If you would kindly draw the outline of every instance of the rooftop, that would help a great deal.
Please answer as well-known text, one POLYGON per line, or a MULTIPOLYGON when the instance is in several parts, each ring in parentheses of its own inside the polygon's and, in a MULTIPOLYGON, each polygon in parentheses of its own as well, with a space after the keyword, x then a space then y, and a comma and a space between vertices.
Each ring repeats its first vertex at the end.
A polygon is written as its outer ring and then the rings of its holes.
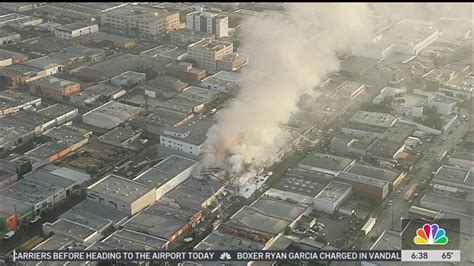
POLYGON ((68 86, 77 85, 78 83, 71 81, 63 79, 50 76, 47 77, 32 81, 31 84, 34 85, 49 88, 47 89, 61 90, 68 86))
POLYGON ((382 127, 387 128, 391 126, 396 122, 396 118, 393 116, 389 114, 374 112, 359 111, 351 117, 348 121, 354 123, 366 124, 368 125, 382 127))
POLYGON ((371 186, 375 186, 381 188, 388 186, 388 182, 383 180, 373 178, 353 173, 345 172, 339 172, 336 176, 337 179, 344 180, 349 182, 353 182, 366 184, 371 186))
POLYGON ((59 234, 54 234, 54 235, 50 237, 32 249, 33 250, 62 250, 73 244, 80 244, 77 241, 67 236, 59 234))
POLYGON ((436 210, 442 210, 443 212, 459 214, 470 216, 472 217, 474 213, 473 202, 472 200, 457 199, 444 196, 440 196, 438 193, 429 192, 424 195, 420 201, 420 206, 423 207, 436 210))
POLYGON ((105 194, 109 197, 113 198, 117 198, 125 202, 130 203, 134 202, 145 194, 154 189, 154 188, 143 184, 136 181, 131 180, 112 174, 110 174, 88 187, 88 191, 95 192, 101 194, 105 194))
POLYGON ((285 220, 267 215, 260 211, 256 209, 249 206, 245 206, 236 213, 226 222, 227 225, 234 226, 247 229, 248 230, 266 233, 272 235, 276 235, 285 230, 285 228, 292 222, 285 220))
POLYGON ((371 166, 358 163, 357 163, 353 165, 348 169, 347 168, 347 172, 365 176, 386 181, 391 183, 395 181, 398 176, 400 176, 400 172, 398 172, 378 167, 371 166))
POLYGON ((110 101, 84 114, 82 117, 88 119, 93 119, 97 121, 114 121, 117 125, 126 121, 138 115, 141 109, 140 108, 114 101, 110 101))
POLYGON ((60 217, 66 218, 88 226, 92 228, 99 228, 107 223, 112 222, 115 224, 119 224, 127 218, 127 214, 124 213, 105 206, 97 202, 86 199, 73 207, 61 215, 60 217))
POLYGON ((352 190, 352 185, 346 183, 335 181, 331 181, 314 199, 321 200, 335 202, 341 200, 341 197, 345 196, 346 194, 352 190))
POLYGON ((0 91, 0 110, 12 107, 15 107, 24 104, 32 102, 40 102, 41 98, 33 96, 30 95, 30 94, 15 90, 6 90, 4 91, 0 91))
POLYGON ((57 118, 70 113, 73 112, 77 112, 78 110, 77 108, 62 104, 57 103, 57 104, 52 105, 44 108, 36 112, 39 114, 50 119, 57 119, 57 118))
POLYGON ((455 185, 457 184, 469 186, 474 189, 474 181, 473 174, 470 170, 458 167, 455 167, 446 165, 442 165, 436 172, 433 178, 433 182, 439 182, 444 183, 450 185, 455 185))
POLYGON ((161 19, 176 13, 177 12, 171 12, 163 9, 133 5, 128 5, 113 9, 112 9, 103 13, 103 15, 107 15, 116 16, 136 18, 138 17, 143 20, 150 21, 161 19))
POLYGON ((0 49, 0 60, 4 60, 6 59, 18 57, 22 57, 26 59, 27 57, 25 55, 18 53, 3 49, 0 49))
POLYGON ((50 227, 52 231, 59 234, 63 234, 78 241, 85 242, 90 236, 95 235, 97 231, 86 226, 78 223, 74 221, 63 218, 60 218, 53 223, 46 223, 42 226, 50 227))
POLYGON ((90 26, 97 25, 97 24, 90 23, 84 22, 76 22, 72 23, 64 25, 55 28, 58 30, 63 31, 71 31, 83 28, 90 26))
POLYGON ((249 206, 267 215, 278 218, 283 220, 292 221, 299 217, 308 207, 310 205, 299 204, 301 203, 295 203, 283 200, 262 196, 254 202, 249 206))
POLYGON ((280 179, 280 181, 273 187, 283 190, 297 193, 305 195, 312 197, 314 197, 325 187, 322 183, 306 178, 299 176, 295 176, 287 175, 280 179))
POLYGON ((233 235, 215 231, 210 234, 195 246, 194 250, 259 250, 263 249, 264 245, 258 242, 243 238, 233 235))
POLYGON ((135 231, 124 229, 120 229, 122 230, 116 231, 100 242, 105 244, 121 250, 157 250, 161 249, 166 242, 165 240, 135 231))
POLYGON ((227 47, 232 45, 232 43, 220 41, 211 40, 207 39, 202 39, 201 41, 194 43, 188 46, 188 50, 191 49, 191 50, 196 49, 200 49, 212 51, 218 51, 223 49, 227 47))
POLYGON ((348 158, 331 155, 318 153, 312 153, 306 157, 300 162, 299 166, 307 166, 307 167, 323 169, 328 170, 332 172, 337 172, 342 171, 348 167, 354 160, 348 158))
POLYGON ((196 164, 196 161, 177 155, 172 155, 155 165, 138 176, 134 180, 157 188, 160 187, 184 171, 192 167, 196 164))
POLYGON ((195 145, 199 145, 203 144, 206 138, 206 134, 209 129, 214 123, 214 121, 210 119, 200 119, 194 118, 176 127, 166 127, 165 130, 167 131, 184 133, 185 132, 190 132, 189 135, 181 139, 168 134, 164 132, 163 134, 169 137, 177 139, 185 142, 194 144, 195 145))

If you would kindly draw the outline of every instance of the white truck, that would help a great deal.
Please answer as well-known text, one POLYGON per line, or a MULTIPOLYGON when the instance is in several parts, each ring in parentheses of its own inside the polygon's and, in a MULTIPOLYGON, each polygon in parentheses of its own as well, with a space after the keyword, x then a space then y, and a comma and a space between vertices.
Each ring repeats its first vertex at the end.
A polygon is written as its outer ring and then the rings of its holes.
POLYGON ((365 235, 366 235, 371 231, 375 224, 377 219, 376 217, 370 217, 366 223, 364 225, 361 230, 364 234, 365 235))

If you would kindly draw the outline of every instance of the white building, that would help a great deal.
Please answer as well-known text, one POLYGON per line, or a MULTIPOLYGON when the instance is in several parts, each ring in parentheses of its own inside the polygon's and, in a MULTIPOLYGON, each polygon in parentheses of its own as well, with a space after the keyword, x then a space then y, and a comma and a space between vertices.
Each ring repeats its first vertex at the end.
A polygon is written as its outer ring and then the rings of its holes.
POLYGON ((132 87, 146 82, 146 74, 133 71, 127 71, 125 72, 112 78, 111 77, 110 83, 113 85, 120 87, 132 87))
POLYGON ((168 127, 162 130, 160 137, 160 144, 173 149, 191 154, 198 157, 201 153, 201 149, 206 137, 207 130, 215 123, 211 120, 203 119, 195 119, 176 127, 168 127))
POLYGON ((352 186, 349 184, 336 181, 331 181, 314 199, 314 206, 315 210, 331 214, 334 214, 340 205, 351 195, 352 191, 352 186))
POLYGON ((87 199, 94 201, 113 209, 120 211, 129 215, 133 215, 155 202, 156 196, 155 188, 150 186, 145 185, 139 182, 135 181, 111 174, 103 178, 87 188, 87 199))
POLYGON ((158 200, 167 193, 179 185, 191 176, 197 161, 174 154, 164 160, 155 165, 132 180, 145 184, 149 186, 155 187, 156 191, 156 200, 158 200))
POLYGON ((228 17, 208 12, 196 11, 186 15, 186 24, 187 28, 194 31, 203 32, 214 34, 218 37, 228 37, 228 17))
POLYGON ((91 24, 80 22, 75 22, 77 23, 73 23, 61 26, 54 28, 55 37, 61 39, 71 39, 99 31, 99 28, 97 24, 91 24))

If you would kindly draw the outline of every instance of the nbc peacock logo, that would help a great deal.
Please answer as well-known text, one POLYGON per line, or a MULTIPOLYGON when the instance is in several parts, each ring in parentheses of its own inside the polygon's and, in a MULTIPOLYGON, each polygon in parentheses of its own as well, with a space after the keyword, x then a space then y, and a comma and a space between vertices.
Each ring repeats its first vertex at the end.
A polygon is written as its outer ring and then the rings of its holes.
POLYGON ((448 238, 446 235, 446 231, 438 226, 437 224, 424 224, 422 228, 417 229, 417 234, 414 239, 414 243, 417 245, 446 245, 448 242, 448 238))

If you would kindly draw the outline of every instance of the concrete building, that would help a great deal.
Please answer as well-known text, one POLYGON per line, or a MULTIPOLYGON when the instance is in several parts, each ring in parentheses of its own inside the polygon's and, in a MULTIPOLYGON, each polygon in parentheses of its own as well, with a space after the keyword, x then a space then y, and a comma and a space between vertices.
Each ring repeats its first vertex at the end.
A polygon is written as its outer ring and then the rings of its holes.
POLYGON ((197 32, 186 28, 182 28, 176 30, 169 33, 169 35, 171 42, 172 43, 178 46, 182 47, 186 47, 190 44, 197 42, 203 39, 214 40, 215 40, 215 36, 214 34, 210 34, 206 32, 197 32))
POLYGON ((111 174, 106 176, 87 188, 87 199, 97 202, 112 209, 118 210, 131 216, 137 213, 148 206, 153 204, 155 202, 156 196, 155 188, 150 186, 115 175, 111 174))
POLYGON ((227 42, 204 40, 198 42, 188 46, 188 57, 196 62, 197 66, 205 69, 212 73, 216 73, 218 70, 218 64, 217 62, 233 52, 233 44, 227 42))
POLYGON ((146 82, 146 74, 133 71, 127 71, 115 77, 111 78, 110 83, 113 85, 124 88, 130 88, 146 82))
POLYGON ((50 57, 57 59, 62 61, 67 68, 75 64, 78 65, 78 64, 93 63, 101 61, 105 59, 105 50, 97 48, 93 48, 80 45, 70 46, 65 48, 58 52, 54 52, 49 54, 50 57))
POLYGON ((201 153, 201 149, 206 137, 207 132, 210 127, 214 124, 214 120, 202 119, 196 119, 176 127, 165 127, 160 135, 160 145, 161 145, 180 151, 199 156, 201 153))
POLYGON ((347 158, 336 156, 318 153, 314 153, 309 155, 299 163, 298 167, 305 170, 318 172, 330 175, 335 176, 338 172, 343 171, 355 163, 355 160, 347 158))
POLYGON ((69 100, 69 97, 75 94, 80 92, 80 84, 72 81, 66 80, 50 76, 44 78, 33 81, 30 84, 30 92, 34 94, 40 95, 46 97, 61 101, 64 100, 69 100))
POLYGON ((351 117, 346 125, 341 129, 343 133, 358 136, 374 136, 376 137, 382 135, 385 130, 395 124, 397 120, 395 117, 389 114, 373 112, 359 111, 351 117))
POLYGON ((0 46, 11 44, 14 44, 20 41, 20 34, 18 33, 13 32, 9 32, 3 29, 0 29, 0 46))
POLYGON ((9 114, 17 112, 24 110, 33 109, 41 105, 41 98, 35 97, 28 94, 13 90, 6 90, 0 92, 0 117, 9 114))
POLYGON ((473 172, 468 168, 454 167, 446 165, 442 165, 434 174, 432 183, 450 187, 454 188, 460 191, 469 192, 474 191, 474 183, 473 172))
POLYGON ((13 198, 6 196, 2 196, 0 193, 0 232, 16 231, 18 225, 25 221, 30 220, 34 217, 33 212, 33 208, 32 204, 13 198))
POLYGON ((420 201, 420 207, 426 208, 437 211, 441 211, 444 213, 449 213, 471 218, 474 214, 473 203, 472 199, 462 199, 444 196, 433 192, 429 192, 422 197, 420 201))
POLYGON ((381 180, 386 181, 390 184, 389 192, 391 191, 401 183, 406 175, 406 173, 398 171, 385 169, 383 168, 360 164, 361 163, 356 163, 348 168, 346 171, 352 173, 369 177, 381 180))
POLYGON ((131 120, 137 117, 140 112, 140 108, 117 102, 113 101, 110 101, 82 115, 82 121, 87 124, 103 129, 111 129, 121 124, 131 120))
MULTIPOLYGON (((104 239, 87 248, 87 250, 118 250, 122 249, 131 250, 160 250, 165 247, 166 240, 136 231, 123 229, 112 233, 104 239)), ((142 263, 137 261, 136 265, 145 265, 142 263)), ((133 262, 129 262, 133 265, 136 264, 133 262)))
POLYGON ((10 65, 19 63, 24 61, 28 59, 28 56, 26 56, 22 54, 10 51, 4 49, 0 49, 0 67, 8 66, 10 65))
POLYGON ((205 32, 212 34, 214 34, 219 38, 228 36, 228 17, 218 14, 207 12, 200 11, 197 11, 186 14, 186 24, 187 28, 194 31, 205 32))
POLYGON ((387 195, 389 191, 389 182, 382 180, 356 174, 347 172, 339 172, 336 176, 336 180, 342 182, 347 183, 352 185, 352 189, 356 197, 363 198, 377 203, 382 201, 387 195))
POLYGON ((217 61, 217 71, 228 71, 230 72, 239 70, 243 66, 247 65, 249 58, 246 56, 236 52, 233 52, 233 53, 226 55, 221 59, 217 61))
POLYGON ((468 169, 474 170, 474 153, 467 151, 456 151, 454 154, 450 155, 449 159, 449 163, 450 165, 459 166, 468 169))
POLYGON ((133 179, 134 180, 155 188, 156 190, 156 200, 158 200, 170 191, 178 186, 183 182, 190 177, 194 168, 196 164, 195 160, 190 159, 177 155, 172 155, 164 160, 153 166, 133 179))
POLYGON ((93 105, 96 101, 103 100, 107 101, 111 100, 115 100, 126 94, 126 91, 119 87, 109 84, 104 83, 101 83, 85 89, 78 93, 70 96, 70 101, 73 105, 82 106, 86 106, 93 105))
POLYGON ((132 33, 136 35, 142 34, 146 36, 155 35, 176 30, 179 26, 179 12, 170 12, 165 9, 161 9, 139 6, 126 5, 121 7, 120 7, 103 12, 101 16, 101 24, 105 26, 127 31, 128 33, 132 33))
POLYGON ((359 137, 359 138, 343 134, 339 134, 341 135, 336 135, 336 137, 332 139, 329 148, 330 152, 336 154, 340 155, 353 157, 357 158, 361 158, 366 155, 366 151, 370 146, 376 139, 372 137, 359 137))
POLYGON ((352 186, 349 184, 335 181, 331 181, 314 199, 314 208, 315 210, 331 214, 334 214, 341 204, 351 195, 352 191, 352 186))
POLYGON ((240 74, 231 72, 224 71, 220 71, 215 74, 206 78, 201 81, 201 87, 217 91, 224 92, 231 92, 237 89, 240 85, 242 77, 240 74))
POLYGON ((404 116, 412 118, 422 117, 424 108, 428 100, 427 96, 412 94, 404 94, 400 97, 396 97, 392 99, 392 109, 395 115, 404 116))
POLYGON ((178 63, 170 63, 170 64, 166 66, 166 74, 172 77, 178 78, 179 79, 185 82, 191 83, 195 83, 200 81, 206 77, 208 72, 204 69, 199 68, 195 67, 190 63, 184 62, 180 62, 178 63))
POLYGON ((10 26, 18 29, 22 29, 26 27, 31 27, 36 26, 44 22, 44 21, 40 18, 24 15, 15 13, 8 13, 10 14, 0 15, 0 27, 6 26, 10 26))
POLYGON ((97 24, 93 24, 82 22, 76 22, 74 23, 68 24, 57 27, 54 28, 54 33, 56 38, 69 40, 72 39, 99 31, 99 28, 97 24))
POLYGON ((86 245, 84 246, 90 245, 96 242, 104 236, 101 233, 89 227, 68 219, 60 218, 53 223, 47 222, 42 225, 44 235, 49 235, 56 234, 63 235, 72 239, 73 239, 79 243, 86 245))

